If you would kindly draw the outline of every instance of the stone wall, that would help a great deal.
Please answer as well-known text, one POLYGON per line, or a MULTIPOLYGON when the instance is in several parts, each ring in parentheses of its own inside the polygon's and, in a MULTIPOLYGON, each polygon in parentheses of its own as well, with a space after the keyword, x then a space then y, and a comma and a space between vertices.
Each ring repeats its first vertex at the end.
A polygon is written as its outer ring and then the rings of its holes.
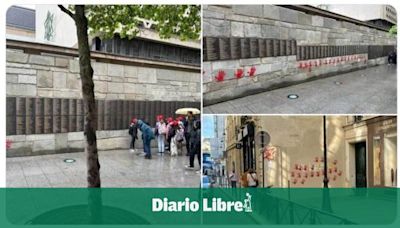
POLYGON ((317 15, 313 15, 283 7, 271 5, 249 5, 215 6, 204 6, 203 35, 203 89, 203 103, 207 105, 247 95, 313 79, 322 76, 328 76, 385 63, 387 52, 393 49, 396 44, 396 38, 391 36, 387 32, 368 27, 317 15))
MULTIPOLYGON (((20 47, 7 42, 6 65, 7 127, 7 139, 10 146, 7 150, 7 156, 23 156, 70 152, 84 151, 83 120, 84 109, 82 101, 81 86, 79 71, 79 65, 75 49, 66 49, 48 45, 19 42, 20 47)), ((200 108, 201 90, 200 67, 172 64, 165 64, 155 61, 145 61, 129 58, 99 53, 93 53, 92 66, 94 70, 94 87, 98 113, 98 122, 97 140, 99 150, 127 149, 129 145, 128 124, 132 117, 144 119, 154 124, 156 115, 161 114, 174 117, 175 109, 188 106, 200 108)), ((142 148, 142 141, 138 139, 138 148, 142 148)))
MULTIPOLYGON (((48 134, 38 134, 16 135, 7 136, 7 140, 11 140, 11 145, 10 149, 7 149, 7 157, 28 156, 62 153, 83 152, 85 147, 85 144, 83 132, 66 132, 68 133, 48 134)), ((128 129, 123 130, 103 131, 97 131, 97 144, 98 150, 111 150, 122 149, 128 151, 130 143, 130 137, 128 133, 128 129)), ((135 143, 135 147, 138 149, 142 149, 143 145, 140 131, 138 131, 139 135, 135 143)), ((152 140, 152 148, 157 148, 156 140, 152 140)))
MULTIPOLYGON (((95 95, 96 99, 119 100, 134 100, 193 101, 200 102, 201 97, 200 90, 200 77, 198 72, 136 66, 99 62, 93 62, 92 64, 94 71, 95 95)), ((19 51, 7 49, 6 62, 6 75, 7 81, 6 92, 7 96, 22 97, 70 98, 82 98, 79 71, 79 64, 77 59, 69 56, 57 56, 23 53, 19 51)))

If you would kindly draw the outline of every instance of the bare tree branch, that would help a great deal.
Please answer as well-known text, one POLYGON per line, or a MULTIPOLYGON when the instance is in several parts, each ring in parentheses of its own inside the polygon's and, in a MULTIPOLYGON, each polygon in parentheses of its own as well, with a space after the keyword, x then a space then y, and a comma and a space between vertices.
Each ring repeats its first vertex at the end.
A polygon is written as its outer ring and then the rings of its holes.
POLYGON ((75 20, 75 15, 69 10, 62 5, 58 5, 58 6, 60 9, 62 11, 67 14, 73 19, 75 20))

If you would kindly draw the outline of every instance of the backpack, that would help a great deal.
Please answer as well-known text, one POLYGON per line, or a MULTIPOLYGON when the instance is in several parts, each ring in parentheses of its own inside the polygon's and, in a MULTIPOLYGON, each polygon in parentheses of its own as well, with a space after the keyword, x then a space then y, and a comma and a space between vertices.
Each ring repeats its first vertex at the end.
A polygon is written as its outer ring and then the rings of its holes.
POLYGON ((184 135, 183 130, 177 129, 176 132, 176 141, 179 142, 179 143, 184 141, 184 135))
POLYGON ((132 135, 133 133, 133 126, 130 126, 128 131, 129 135, 132 135))
POLYGON ((168 129, 168 136, 169 138, 173 138, 175 135, 175 131, 174 127, 170 126, 168 129))

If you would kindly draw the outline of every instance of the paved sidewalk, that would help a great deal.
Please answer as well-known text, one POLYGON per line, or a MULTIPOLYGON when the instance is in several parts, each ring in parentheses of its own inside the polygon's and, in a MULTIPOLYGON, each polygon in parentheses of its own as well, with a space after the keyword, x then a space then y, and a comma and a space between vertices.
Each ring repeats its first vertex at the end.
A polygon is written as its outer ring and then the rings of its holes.
MULTIPOLYGON (((185 156, 172 157, 167 154, 162 156, 153 152, 153 159, 148 160, 141 156, 131 153, 127 150, 115 150, 111 151, 100 151, 99 156, 101 167, 101 173, 102 187, 199 187, 200 183, 200 175, 193 171, 185 170, 184 166, 188 163, 189 157, 185 156)), ((7 158, 7 187, 86 187, 86 168, 85 153, 73 153, 23 157, 7 158), (77 159, 75 163, 66 163, 62 160, 69 158, 77 159)))
POLYGON ((291 86, 224 102, 209 106, 203 108, 204 113, 235 114, 261 114, 265 113, 270 114, 278 113, 285 114, 395 114, 397 111, 397 93, 396 88, 397 84, 396 69, 396 65, 382 65, 361 70, 291 86), (300 98, 291 100, 286 97, 290 94, 297 94, 300 98))

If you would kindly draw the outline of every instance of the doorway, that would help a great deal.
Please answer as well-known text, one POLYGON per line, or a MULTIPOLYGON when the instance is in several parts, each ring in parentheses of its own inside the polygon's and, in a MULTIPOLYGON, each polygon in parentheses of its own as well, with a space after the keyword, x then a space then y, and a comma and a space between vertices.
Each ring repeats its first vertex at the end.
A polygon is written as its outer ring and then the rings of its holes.
POLYGON ((355 180, 357 189, 358 188, 363 188, 367 187, 367 181, 366 172, 367 174, 366 165, 366 143, 365 141, 363 142, 359 142, 355 144, 354 143, 355 155, 355 168, 356 180, 355 180))

